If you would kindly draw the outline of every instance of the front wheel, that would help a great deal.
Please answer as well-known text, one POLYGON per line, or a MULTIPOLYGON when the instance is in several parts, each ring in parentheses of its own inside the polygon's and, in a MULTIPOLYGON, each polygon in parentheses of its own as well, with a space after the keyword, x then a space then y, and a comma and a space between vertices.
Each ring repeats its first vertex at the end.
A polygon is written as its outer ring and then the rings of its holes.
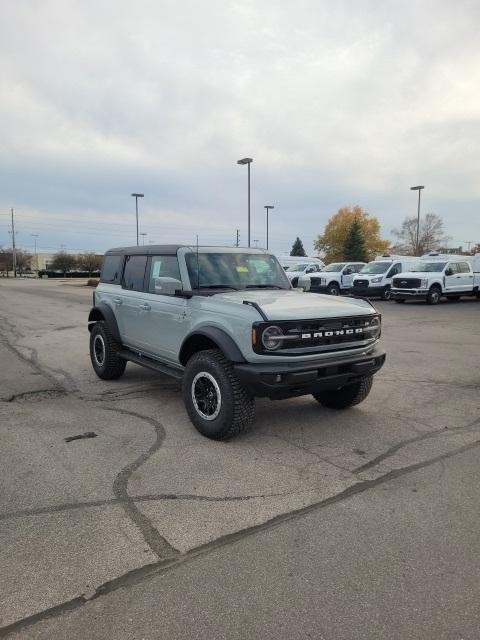
POLYGON ((387 301, 391 299, 391 290, 390 286, 386 285, 384 289, 381 297, 382 299, 387 301))
POLYGON ((344 409, 361 403, 369 395, 373 381, 373 376, 364 376, 354 383, 335 390, 328 390, 313 394, 314 398, 325 407, 336 409, 344 409))
POLYGON ((328 293, 331 295, 338 296, 340 293, 340 288, 338 284, 336 283, 331 283, 328 287, 328 293))
POLYGON ((201 434, 213 440, 226 440, 235 436, 246 430, 252 423, 254 415, 254 400, 241 385, 230 363, 220 349, 211 349, 196 353, 191 357, 186 366, 182 384, 182 391, 186 409, 192 423, 201 434))
POLYGON ((434 285, 430 289, 427 295, 427 303, 431 305, 435 305, 439 303, 441 298, 441 291, 439 287, 434 285))

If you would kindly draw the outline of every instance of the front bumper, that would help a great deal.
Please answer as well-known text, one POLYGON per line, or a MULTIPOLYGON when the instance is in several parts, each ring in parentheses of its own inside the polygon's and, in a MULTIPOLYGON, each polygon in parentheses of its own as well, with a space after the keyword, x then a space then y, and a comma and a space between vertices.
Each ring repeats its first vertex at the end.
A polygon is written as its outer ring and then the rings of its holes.
POLYGON ((391 288, 391 295, 392 299, 398 299, 415 298, 426 299, 428 294, 428 289, 397 289, 391 288))
POLYGON ((382 297, 385 290, 385 286, 353 286, 350 290, 350 294, 356 296, 369 298, 367 297, 382 297))
POLYGON ((370 351, 354 356, 334 356, 301 363, 239 363, 233 365, 236 374, 242 385, 252 396, 278 399, 311 394, 325 390, 338 388, 354 382, 361 377, 375 374, 384 364, 386 355, 383 350, 373 347, 370 351))

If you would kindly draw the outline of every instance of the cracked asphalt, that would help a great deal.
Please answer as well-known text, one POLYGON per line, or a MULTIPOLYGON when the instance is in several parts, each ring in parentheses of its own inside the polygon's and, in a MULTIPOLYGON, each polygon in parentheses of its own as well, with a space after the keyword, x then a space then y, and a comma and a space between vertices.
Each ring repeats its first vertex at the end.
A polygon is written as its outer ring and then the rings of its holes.
POLYGON ((479 555, 478 454, 480 450, 480 303, 473 300, 438 305, 378 303, 384 322, 383 341, 388 357, 369 397, 361 406, 343 413, 324 409, 309 397, 278 402, 258 401, 254 430, 229 444, 204 440, 191 426, 182 403, 178 383, 130 364, 121 381, 98 381, 89 364, 86 322, 92 291, 76 283, 0 279, 0 637, 83 638, 241 638, 245 637, 308 638, 478 638, 478 617, 470 603, 479 599, 478 579, 472 579, 479 555), (414 603, 411 594, 438 594, 437 606, 414 603), (65 438, 93 431, 98 437, 65 442, 65 438), (452 577, 460 567, 464 579, 451 588, 452 577), (448 580, 439 581, 438 569, 444 567, 448 580), (425 536, 431 543, 428 553, 420 542, 425 536), (443 532, 456 542, 446 546, 443 532), (358 560, 368 554, 368 568, 358 560), (414 543, 425 551, 423 561, 414 543))

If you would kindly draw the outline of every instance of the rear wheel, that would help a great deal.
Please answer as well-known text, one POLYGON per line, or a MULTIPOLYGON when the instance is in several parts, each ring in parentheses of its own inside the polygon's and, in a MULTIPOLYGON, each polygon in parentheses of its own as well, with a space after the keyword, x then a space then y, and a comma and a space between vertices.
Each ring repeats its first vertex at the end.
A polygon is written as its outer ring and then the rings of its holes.
POLYGON ((103 322, 96 322, 94 325, 90 334, 90 355, 93 368, 95 372, 100 378, 108 380, 112 379, 116 379, 122 376, 125 370, 126 365, 126 361, 118 355, 121 346, 113 337, 107 325, 103 322))
POLYGON ((369 395, 373 381, 373 376, 364 376, 354 383, 335 390, 328 390, 313 394, 314 398, 325 407, 336 409, 344 409, 359 404, 369 395))
POLYGON ((195 353, 187 363, 182 384, 184 402, 191 421, 196 428, 202 435, 215 440, 225 440, 233 437, 244 431, 251 425, 254 415, 254 400, 244 389, 236 376, 231 363, 219 349, 211 349, 195 353))
POLYGON ((340 288, 338 284, 334 282, 335 283, 330 283, 330 285, 328 287, 328 293, 331 295, 338 296, 340 293, 340 288))
POLYGON ((427 295, 427 303, 431 305, 435 305, 439 303, 441 298, 441 292, 440 288, 436 285, 433 285, 430 289, 427 295))

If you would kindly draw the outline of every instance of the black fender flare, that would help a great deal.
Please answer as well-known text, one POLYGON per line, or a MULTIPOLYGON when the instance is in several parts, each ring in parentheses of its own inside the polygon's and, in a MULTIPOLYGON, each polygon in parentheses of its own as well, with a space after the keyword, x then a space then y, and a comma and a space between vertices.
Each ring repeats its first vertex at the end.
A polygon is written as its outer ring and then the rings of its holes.
POLYGON ((90 333, 95 322, 102 321, 107 325, 113 337, 117 342, 121 343, 121 340, 117 322, 113 311, 109 305, 101 302, 90 310, 88 320, 88 329, 90 333))
POLYGON ((246 361, 243 355, 234 340, 224 331, 217 327, 204 326, 193 331, 185 337, 179 352, 179 361, 184 365, 186 364, 185 357, 189 351, 188 346, 195 338, 202 337, 209 339, 217 345, 231 362, 240 363, 246 361))

